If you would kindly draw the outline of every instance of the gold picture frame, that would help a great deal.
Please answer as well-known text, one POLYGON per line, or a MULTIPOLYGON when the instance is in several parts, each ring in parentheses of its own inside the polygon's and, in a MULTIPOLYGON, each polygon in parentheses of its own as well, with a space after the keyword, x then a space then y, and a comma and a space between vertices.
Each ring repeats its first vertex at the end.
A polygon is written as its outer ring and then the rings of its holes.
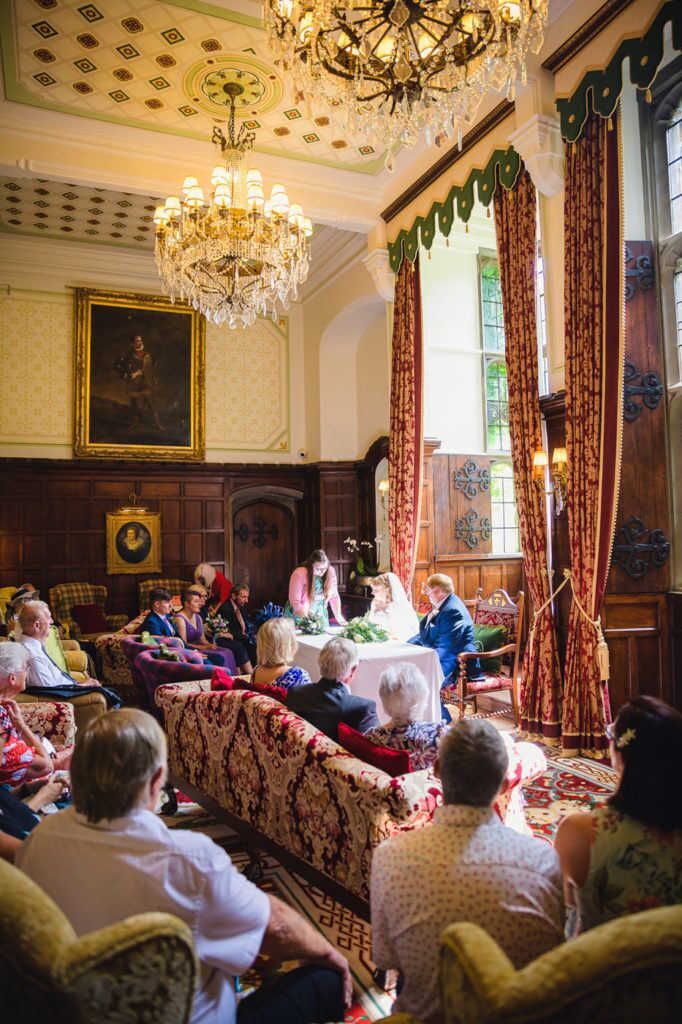
POLYGON ((116 574, 130 574, 161 572, 161 556, 160 513, 132 507, 106 514, 107 562, 107 573, 111 575, 116 574))
POLYGON ((205 319, 190 306, 161 296, 76 288, 75 433, 74 453, 78 457, 125 459, 203 461, 205 454, 205 319))

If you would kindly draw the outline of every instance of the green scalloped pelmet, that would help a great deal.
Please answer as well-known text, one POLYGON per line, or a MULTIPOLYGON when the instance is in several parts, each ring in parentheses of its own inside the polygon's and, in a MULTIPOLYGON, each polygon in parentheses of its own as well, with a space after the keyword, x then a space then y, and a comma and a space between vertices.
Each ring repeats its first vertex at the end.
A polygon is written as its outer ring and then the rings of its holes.
POLYGON ((397 274, 404 256, 413 264, 418 254, 420 242, 427 251, 432 247, 437 228, 443 236, 448 237, 456 217, 466 224, 471 216, 475 200, 474 189, 476 185, 479 200, 486 208, 491 202, 497 182, 510 190, 516 182, 521 166, 521 158, 512 146, 505 150, 496 150, 483 169, 473 168, 463 185, 456 185, 452 187, 444 201, 433 203, 426 217, 417 217, 409 231, 403 229, 388 247, 391 268, 397 274))
MULTIPOLYGON (((665 24, 671 22, 673 49, 682 52, 682 0, 670 0, 661 9, 643 38, 624 40, 604 70, 588 71, 571 98, 556 100, 562 136, 568 144, 578 139, 591 110, 605 118, 612 117, 623 89, 623 62, 630 59, 630 80, 638 89, 647 90, 652 84, 663 59, 665 24)), ((505 151, 495 150, 484 170, 473 169, 463 186, 453 186, 443 203, 435 202, 426 217, 418 217, 409 231, 403 230, 388 247, 391 268, 397 273, 405 255, 413 264, 418 254, 420 241, 428 251, 432 246, 437 224, 443 235, 448 236, 453 226, 455 211, 459 219, 466 223, 471 215, 474 201, 474 183, 478 185, 478 198, 485 206, 489 206, 496 185, 495 174, 503 187, 512 188, 518 176, 522 160, 512 147, 505 151)))
POLYGON ((557 100, 556 104, 560 119, 562 137, 570 144, 579 138, 590 111, 589 94, 592 93, 591 109, 602 117, 611 117, 618 103, 623 87, 623 62, 630 58, 630 80, 638 89, 645 90, 652 85, 663 58, 664 44, 664 26, 671 21, 674 50, 682 50, 682 1, 670 0, 661 9, 643 38, 625 40, 619 47, 614 56, 603 70, 591 71, 586 73, 577 89, 570 98, 557 100))

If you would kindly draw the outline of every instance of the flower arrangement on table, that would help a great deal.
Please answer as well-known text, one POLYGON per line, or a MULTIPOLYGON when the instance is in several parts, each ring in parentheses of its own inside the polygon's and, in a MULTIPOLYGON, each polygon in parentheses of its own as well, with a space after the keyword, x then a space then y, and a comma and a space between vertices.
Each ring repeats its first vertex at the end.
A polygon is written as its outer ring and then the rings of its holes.
POLYGON ((326 626, 324 618, 320 615, 314 614, 295 616, 294 620, 296 628, 300 629, 301 632, 307 635, 318 635, 324 633, 326 626))
POLYGON ((389 640, 389 635, 387 631, 380 626, 370 621, 367 615, 351 619, 342 630, 339 635, 343 637, 351 640, 358 644, 385 642, 389 640))
POLYGON ((377 542, 365 541, 358 542, 355 538, 347 537, 343 542, 345 547, 355 560, 355 571, 358 576, 372 576, 378 574, 378 553, 375 546, 377 542))

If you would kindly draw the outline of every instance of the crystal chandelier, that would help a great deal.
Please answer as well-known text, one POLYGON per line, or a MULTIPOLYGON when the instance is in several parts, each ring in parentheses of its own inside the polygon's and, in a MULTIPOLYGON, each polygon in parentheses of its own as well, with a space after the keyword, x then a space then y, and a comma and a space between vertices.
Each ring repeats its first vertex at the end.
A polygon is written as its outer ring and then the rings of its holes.
POLYGON ((527 50, 539 53, 547 18, 549 0, 339 0, 264 0, 264 16, 270 44, 281 54, 284 69, 292 73, 294 87, 312 103, 322 97, 351 131, 362 131, 390 147, 398 141, 413 146, 425 126, 428 139, 442 132, 461 139, 462 124, 472 119, 485 92, 505 90, 511 96, 517 76, 525 84, 527 50))
POLYGON ((307 277, 309 266, 309 240, 313 228, 299 204, 290 204, 284 185, 274 184, 270 198, 265 201, 262 176, 258 169, 247 169, 246 154, 253 145, 255 135, 242 125, 237 134, 235 127, 235 101, 244 88, 237 82, 229 82, 223 87, 229 98, 230 109, 227 140, 220 128, 215 127, 212 140, 220 150, 221 162, 212 171, 210 198, 206 201, 197 177, 186 176, 182 189, 183 198, 169 197, 155 212, 156 238, 155 253, 158 270, 172 301, 179 297, 188 302, 208 319, 232 327, 251 325, 259 315, 276 317, 276 306, 279 302, 285 309, 297 295, 297 288, 307 277))

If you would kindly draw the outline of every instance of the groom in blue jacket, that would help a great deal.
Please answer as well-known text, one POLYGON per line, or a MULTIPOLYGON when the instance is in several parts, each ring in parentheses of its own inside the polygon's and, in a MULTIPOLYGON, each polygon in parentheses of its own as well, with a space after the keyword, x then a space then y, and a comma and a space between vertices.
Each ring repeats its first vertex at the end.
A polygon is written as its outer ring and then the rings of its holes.
MULTIPOLYGON (((408 643, 434 649, 438 655, 445 678, 443 685, 455 683, 457 678, 459 653, 475 651, 473 622, 469 612, 461 599, 455 595, 452 580, 445 574, 434 574, 428 579, 424 589, 432 606, 431 610, 420 623, 419 634, 411 638, 408 643)), ((474 676, 480 672, 480 665, 477 659, 468 664, 468 674, 474 676)))

